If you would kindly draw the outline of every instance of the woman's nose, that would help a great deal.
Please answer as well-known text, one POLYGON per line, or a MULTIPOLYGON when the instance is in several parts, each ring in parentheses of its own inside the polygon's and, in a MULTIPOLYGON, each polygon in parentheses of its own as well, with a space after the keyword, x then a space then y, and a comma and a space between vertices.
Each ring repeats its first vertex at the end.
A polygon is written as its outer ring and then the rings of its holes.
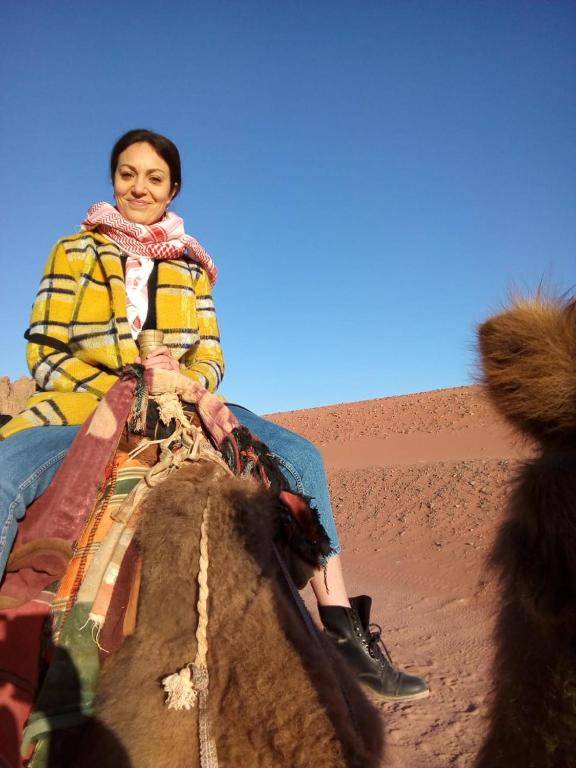
POLYGON ((146 188, 145 179, 141 177, 136 176, 133 185, 132 191, 134 195, 141 196, 145 195, 147 190, 146 188))

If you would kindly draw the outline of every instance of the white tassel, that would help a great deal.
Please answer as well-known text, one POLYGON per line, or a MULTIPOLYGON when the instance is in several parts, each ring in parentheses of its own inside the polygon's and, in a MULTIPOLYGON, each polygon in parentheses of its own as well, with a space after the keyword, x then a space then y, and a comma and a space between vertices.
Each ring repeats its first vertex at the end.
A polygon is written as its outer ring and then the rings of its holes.
POLYGON ((178 672, 168 676, 162 680, 162 684, 167 695, 165 702, 169 709, 182 710, 190 710, 195 706, 198 694, 193 685, 190 667, 187 665, 178 672))
POLYGON ((78 629, 80 632, 90 625, 91 635, 93 641, 102 652, 109 653, 109 651, 100 645, 100 637, 104 622, 104 618, 95 614, 90 613, 86 621, 78 629))

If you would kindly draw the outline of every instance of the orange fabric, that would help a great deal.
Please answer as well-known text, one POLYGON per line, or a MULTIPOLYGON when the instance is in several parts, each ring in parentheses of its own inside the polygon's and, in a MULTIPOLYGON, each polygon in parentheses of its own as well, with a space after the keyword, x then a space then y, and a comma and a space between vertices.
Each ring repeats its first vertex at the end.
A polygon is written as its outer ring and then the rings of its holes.
MULTIPOLYGON (((109 532, 114 521, 114 514, 126 497, 117 488, 118 473, 124 474, 128 472, 144 475, 148 470, 139 457, 131 459, 125 451, 117 450, 111 474, 107 479, 88 520, 74 549, 74 553, 60 582, 53 607, 54 613, 58 618, 58 626, 75 603, 78 591, 89 568, 95 553, 109 532)), ((114 585, 109 585, 110 596, 114 585)), ((100 602, 103 597, 99 594, 100 602)))

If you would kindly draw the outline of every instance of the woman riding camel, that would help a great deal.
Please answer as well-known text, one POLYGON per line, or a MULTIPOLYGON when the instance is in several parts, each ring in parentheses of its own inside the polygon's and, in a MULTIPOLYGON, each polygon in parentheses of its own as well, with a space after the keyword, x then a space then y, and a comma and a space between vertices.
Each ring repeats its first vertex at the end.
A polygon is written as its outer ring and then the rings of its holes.
MULTIPOLYGON (((127 367, 140 361, 136 339, 142 329, 158 328, 163 331, 164 343, 143 360, 144 369, 178 371, 214 393, 223 379, 224 365, 211 289, 217 277, 213 261, 196 240, 185 233, 183 220, 167 209, 182 187, 179 149, 169 139, 148 130, 133 130, 120 137, 111 152, 110 167, 116 206, 100 202, 89 209, 80 233, 59 239, 50 255, 33 308, 27 336, 27 361, 38 388, 23 411, 0 429, 0 459, 2 470, 0 493, 0 575, 4 572, 17 529, 29 505, 45 491, 83 423, 127 367)), ((324 571, 317 571, 311 581, 324 627, 362 681, 386 700, 420 699, 429 693, 425 681, 397 670, 380 646, 380 632, 369 627, 370 597, 348 598, 339 554, 340 550, 322 459, 317 449, 303 438, 234 404, 228 406, 240 422, 269 447, 292 489, 312 498, 332 546, 324 571)))

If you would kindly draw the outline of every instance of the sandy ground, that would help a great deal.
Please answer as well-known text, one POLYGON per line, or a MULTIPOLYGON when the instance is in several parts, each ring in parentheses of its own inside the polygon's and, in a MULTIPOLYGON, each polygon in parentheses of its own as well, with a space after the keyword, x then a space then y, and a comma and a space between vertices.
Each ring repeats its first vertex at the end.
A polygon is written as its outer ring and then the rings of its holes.
POLYGON ((383 637, 396 663, 406 671, 426 676, 433 691, 429 699, 409 704, 380 703, 387 744, 384 765, 391 768, 441 768, 470 766, 481 741, 485 720, 492 648, 491 634, 496 604, 496 579, 485 563, 495 532, 503 516, 507 485, 518 461, 529 454, 529 447, 521 443, 499 419, 476 386, 459 388, 272 415, 273 420, 308 437, 322 450, 328 472, 335 514, 343 546, 343 559, 349 594, 371 594, 374 599, 373 620, 382 625, 383 637))

